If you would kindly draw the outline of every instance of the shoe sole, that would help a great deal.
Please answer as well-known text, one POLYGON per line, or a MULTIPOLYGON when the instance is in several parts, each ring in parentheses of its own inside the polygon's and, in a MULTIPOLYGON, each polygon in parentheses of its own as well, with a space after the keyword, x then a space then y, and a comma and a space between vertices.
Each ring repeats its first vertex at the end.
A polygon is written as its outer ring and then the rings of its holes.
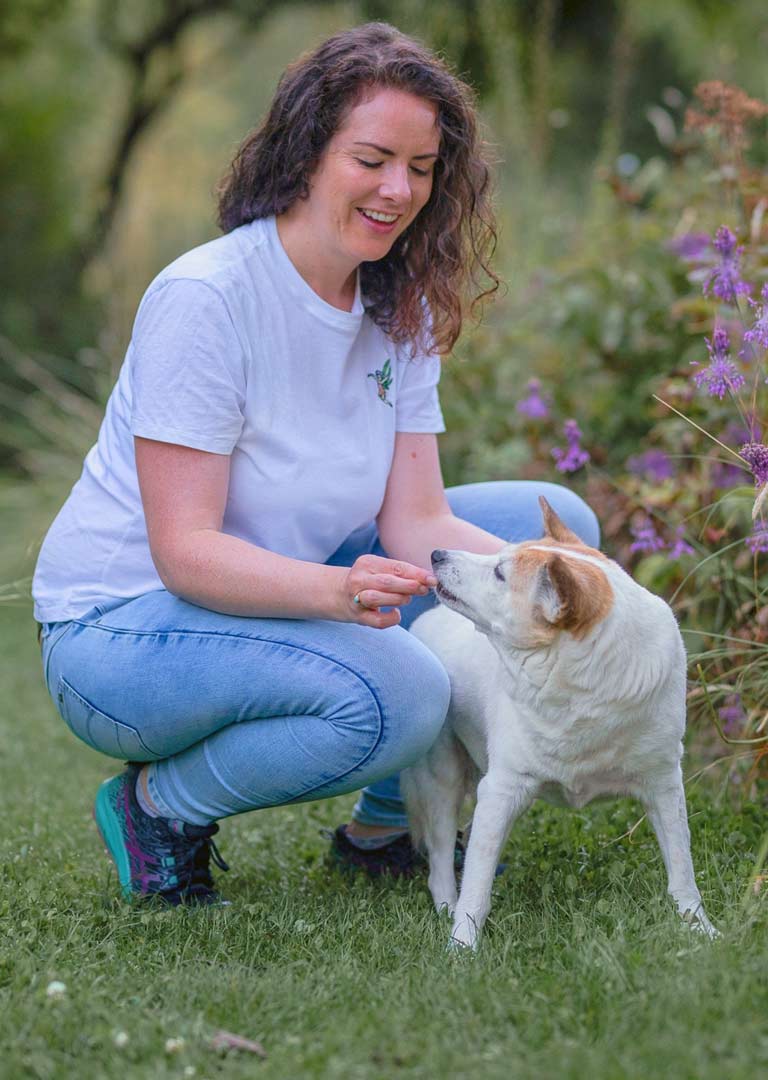
POLYGON ((130 859, 124 843, 120 823, 114 811, 109 795, 109 788, 113 780, 106 780, 101 785, 97 793, 93 813, 93 818, 106 850, 116 867, 122 894, 125 900, 131 900, 133 896, 130 869, 130 859))

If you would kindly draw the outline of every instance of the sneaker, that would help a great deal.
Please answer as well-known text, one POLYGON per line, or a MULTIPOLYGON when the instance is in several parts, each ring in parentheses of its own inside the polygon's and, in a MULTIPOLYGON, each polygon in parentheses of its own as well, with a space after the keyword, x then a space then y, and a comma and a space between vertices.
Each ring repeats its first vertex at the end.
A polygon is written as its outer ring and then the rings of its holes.
POLYGON ((219 829, 219 825, 197 826, 172 819, 154 818, 144 812, 136 799, 135 786, 141 765, 131 763, 124 773, 102 782, 96 798, 93 816, 108 853, 116 865, 123 896, 126 900, 156 897, 171 905, 206 905, 223 903, 215 889, 209 866, 211 857, 220 870, 229 870, 212 839, 219 829))
MULTIPOLYGON (((375 849, 362 849, 353 844, 346 834, 346 824, 341 824, 330 836, 330 858, 340 869, 348 871, 362 870, 371 877, 376 878, 387 874, 393 877, 409 878, 428 869, 428 862, 426 856, 414 847, 409 833, 402 834, 387 844, 375 849)), ((454 863, 457 872, 463 868, 465 849, 459 834, 456 841, 454 863)))

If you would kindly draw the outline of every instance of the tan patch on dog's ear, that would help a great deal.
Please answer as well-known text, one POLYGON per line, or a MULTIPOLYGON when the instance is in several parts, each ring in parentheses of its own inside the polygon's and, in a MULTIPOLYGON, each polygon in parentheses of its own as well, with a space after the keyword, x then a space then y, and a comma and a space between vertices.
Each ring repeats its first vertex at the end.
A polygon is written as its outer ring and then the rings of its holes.
POLYGON ((574 544, 585 546, 579 537, 565 525, 543 495, 539 496, 538 500, 542 513, 545 531, 545 536, 566 544, 574 544))
POLYGON ((580 560, 568 559, 554 554, 540 567, 539 574, 540 611, 546 621, 557 628, 568 631, 578 639, 583 638, 589 631, 609 614, 613 604, 613 592, 606 576, 598 567, 580 560))

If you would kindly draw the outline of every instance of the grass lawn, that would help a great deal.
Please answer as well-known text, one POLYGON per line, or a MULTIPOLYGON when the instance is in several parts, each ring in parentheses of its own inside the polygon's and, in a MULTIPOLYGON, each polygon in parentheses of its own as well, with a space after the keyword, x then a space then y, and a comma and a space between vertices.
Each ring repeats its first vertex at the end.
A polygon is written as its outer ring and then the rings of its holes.
POLYGON ((768 1067, 768 951, 765 909, 759 900, 743 905, 744 891, 766 826, 756 806, 735 814, 714 784, 691 792, 694 857, 705 902, 724 936, 713 945, 679 924, 666 897, 660 855, 645 824, 629 840, 618 840, 640 813, 631 802, 602 803, 577 813, 537 807, 516 827, 507 847, 509 870, 496 884, 495 904, 479 957, 446 955, 447 925, 432 913, 424 881, 379 885, 341 876, 324 865, 326 842, 318 830, 346 818, 353 798, 251 814, 225 822, 218 840, 232 869, 221 885, 234 906, 218 911, 143 912, 116 901, 116 881, 89 816, 95 789, 116 765, 75 741, 55 713, 42 684, 33 625, 27 608, 0 604, 0 805, 3 827, 0 843, 0 1077, 195 1077, 492 1078, 753 1077, 768 1067), (266 1061, 242 1052, 219 1056, 208 1044, 220 1027, 263 1042, 266 1061), (63 997, 49 998, 45 990, 53 979, 67 984, 63 997), (176 1052, 165 1052, 168 1038, 185 1040, 176 1052))

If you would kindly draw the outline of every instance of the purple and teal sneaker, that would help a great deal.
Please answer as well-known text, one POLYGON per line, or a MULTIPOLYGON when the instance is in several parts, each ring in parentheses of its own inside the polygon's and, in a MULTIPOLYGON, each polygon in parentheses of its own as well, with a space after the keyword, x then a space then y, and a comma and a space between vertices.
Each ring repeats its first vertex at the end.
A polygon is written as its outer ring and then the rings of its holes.
POLYGON ((129 765, 126 772, 103 782, 97 794, 93 815, 107 850, 116 865, 123 896, 127 900, 157 898, 173 906, 222 904, 221 899, 215 889, 209 866, 211 857, 220 869, 229 870, 211 837, 220 829, 218 825, 198 826, 171 819, 153 818, 142 810, 136 797, 135 786, 140 766, 129 765))

